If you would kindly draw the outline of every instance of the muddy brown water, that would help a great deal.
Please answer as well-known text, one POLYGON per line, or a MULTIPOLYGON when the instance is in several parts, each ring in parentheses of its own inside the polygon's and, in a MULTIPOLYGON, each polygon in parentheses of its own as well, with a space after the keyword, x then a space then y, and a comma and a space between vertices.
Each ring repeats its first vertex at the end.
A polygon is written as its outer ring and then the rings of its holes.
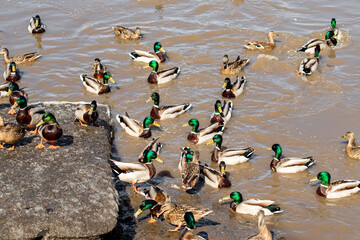
MULTIPOLYGON (((31 101, 65 100, 82 101, 96 100, 111 105, 114 122, 116 114, 127 112, 134 118, 141 120, 150 113, 151 104, 145 102, 153 91, 159 92, 161 99, 160 104, 193 103, 191 111, 173 120, 161 121, 161 130, 155 129, 152 135, 160 138, 165 147, 160 156, 164 161, 163 165, 155 163, 158 172, 169 171, 173 178, 166 177, 158 181, 172 196, 177 203, 191 204, 212 208, 215 212, 200 223, 197 232, 207 232, 209 239, 241 239, 257 232, 256 218, 231 213, 228 205, 220 205, 217 200, 233 191, 240 191, 245 198, 274 199, 285 212, 265 219, 274 234, 275 238, 298 239, 312 239, 323 237, 330 239, 357 239, 360 235, 358 225, 360 210, 360 194, 339 200, 327 200, 315 195, 316 187, 307 183, 320 171, 329 171, 334 179, 359 179, 360 163, 344 156, 345 142, 338 138, 350 129, 360 136, 359 109, 359 31, 359 4, 356 0, 331 2, 322 0, 315 4, 311 1, 300 2, 296 1, 120 1, 9 1, 3 1, 0 17, 0 45, 9 49, 11 55, 37 50, 44 55, 36 63, 20 66, 23 76, 19 86, 26 87, 31 101), (216 167, 209 159, 213 146, 196 146, 188 142, 186 137, 190 129, 180 127, 191 118, 198 118, 201 126, 207 125, 216 100, 221 98, 221 88, 225 76, 219 73, 223 54, 228 54, 231 60, 238 55, 250 58, 250 63, 241 74, 246 76, 248 81, 243 95, 233 100, 234 108, 233 116, 226 128, 223 145, 227 147, 240 147, 253 146, 256 155, 247 163, 228 167, 233 185, 230 189, 214 189, 205 185, 197 194, 186 194, 172 186, 180 184, 180 174, 177 167, 180 152, 179 147, 189 146, 200 151, 200 160, 216 167), (335 50, 321 52, 319 69, 313 76, 306 78, 294 75, 305 55, 294 51, 311 38, 324 36, 334 16, 337 20, 338 26, 343 32, 343 39, 335 50), (149 85, 146 80, 150 70, 142 68, 143 64, 134 63, 127 54, 134 49, 151 50, 154 41, 161 41, 169 59, 161 68, 181 66, 181 73, 176 81, 161 86, 149 85), (318 161, 309 171, 292 175, 273 174, 268 167, 274 153, 265 149, 274 143, 281 143, 285 156, 314 156, 318 161), (109 94, 97 96, 85 92, 78 75, 91 72, 93 60, 97 56, 109 69, 117 83, 109 94), (277 48, 263 55, 243 49, 242 45, 250 40, 266 40, 266 33, 271 30, 279 34, 276 42, 277 48), (122 40, 115 36, 112 29, 112 25, 122 25, 134 28, 138 26, 142 29, 143 38, 136 41, 122 40), (30 16, 39 14, 47 27, 47 33, 34 37, 26 31, 30 16)), ((125 134, 117 123, 114 157, 124 161, 135 162, 140 151, 149 140, 137 139, 125 134)), ((176 239, 178 235, 167 231, 172 226, 163 220, 151 225, 145 219, 137 222, 135 239, 176 239)), ((136 209, 143 199, 127 188, 132 207, 136 209)))

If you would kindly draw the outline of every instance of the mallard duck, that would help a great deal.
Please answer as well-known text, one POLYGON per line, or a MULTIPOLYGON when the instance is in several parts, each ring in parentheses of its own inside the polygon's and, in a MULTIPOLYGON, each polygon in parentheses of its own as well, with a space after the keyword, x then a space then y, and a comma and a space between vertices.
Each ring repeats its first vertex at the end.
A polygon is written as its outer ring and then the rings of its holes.
POLYGON ((323 39, 321 39, 315 38, 310 40, 299 49, 298 48, 297 52, 304 52, 314 54, 316 46, 320 46, 320 50, 323 50, 326 46, 331 47, 333 47, 337 45, 337 36, 333 33, 335 32, 331 30, 326 33, 324 41, 323 39))
MULTIPOLYGON (((207 208, 195 207, 194 207, 187 205, 180 205, 176 206, 173 202, 168 202, 162 205, 160 210, 155 212, 158 218, 161 215, 163 215, 164 219, 171 224, 178 226, 174 229, 168 231, 177 231, 181 226, 185 224, 184 219, 184 214, 190 210, 193 214, 196 221, 197 221, 209 214, 213 211, 207 208)), ((139 214, 145 210, 150 209, 155 209, 155 208, 158 204, 156 201, 152 200, 144 200, 141 204, 139 209, 135 214, 135 218, 139 216, 139 214)))
POLYGON ((147 199, 147 200, 142 201, 139 207, 139 208, 134 215, 135 219, 136 218, 144 211, 148 209, 150 210, 150 218, 149 223, 153 223, 157 221, 153 218, 153 215, 157 215, 156 214, 159 210, 160 209, 160 205, 155 200, 151 199, 147 199))
POLYGON ((268 200, 250 199, 243 201, 243 198, 241 193, 236 191, 237 192, 232 192, 230 195, 223 198, 218 201, 221 203, 224 201, 232 199, 233 200, 230 205, 230 208, 236 212, 242 214, 249 214, 256 217, 260 210, 263 210, 265 215, 270 215, 278 213, 281 213, 282 211, 280 207, 274 204, 274 201, 268 200))
POLYGON ((184 229, 181 232, 179 236, 179 240, 205 240, 204 238, 198 235, 195 235, 193 232, 196 227, 195 223, 195 219, 192 212, 190 211, 185 213, 184 218, 186 224, 184 229))
POLYGON ((94 123, 92 124, 99 126, 95 123, 99 116, 99 114, 97 111, 97 103, 94 99, 90 104, 82 104, 79 106, 77 108, 75 112, 75 116, 78 121, 80 122, 81 126, 89 126, 85 124, 89 124, 94 123))
MULTIPOLYGON (((45 114, 45 110, 43 108, 37 107, 28 106, 27 104, 27 100, 24 96, 21 96, 17 97, 16 101, 12 107, 12 108, 19 107, 20 107, 16 117, 17 122, 22 125, 26 125, 27 128, 31 128, 36 126, 42 119, 43 115, 45 114)), ((30 133, 35 134, 37 131, 37 126, 34 131, 30 131, 30 133)))
POLYGON ((335 32, 333 33, 337 36, 338 40, 341 40, 342 38, 342 32, 337 28, 336 24, 336 20, 337 19, 333 18, 331 20, 331 25, 330 29, 335 32))
MULTIPOLYGON (((17 99, 17 97, 22 96, 24 96, 28 101, 28 96, 26 92, 22 89, 20 89, 18 84, 14 82, 11 82, 8 87, 8 91, 9 101, 12 106, 14 105, 17 99)), ((12 107, 8 112, 10 114, 14 114, 16 113, 12 107)))
MULTIPOLYGON (((0 142, 2 142, 13 145, 12 147, 7 149, 8 150, 14 150, 16 143, 22 139, 24 137, 25 133, 25 129, 16 124, 12 123, 10 123, 4 124, 4 122, 2 117, 0 114, 0 142)), ((4 148, 2 144, 0 144, 0 148, 4 148)))
POLYGON ((323 197, 330 198, 340 198, 349 196, 356 193, 360 191, 360 180, 339 180, 331 182, 331 177, 329 173, 323 171, 318 173, 317 177, 314 178, 309 181, 313 182, 319 180, 321 181, 321 184, 317 189, 316 193, 321 196, 323 197))
POLYGON ((346 147, 346 154, 351 158, 355 159, 360 160, 360 146, 356 146, 355 143, 355 135, 353 132, 349 131, 347 132, 346 132, 344 136, 340 137, 343 139, 348 139, 348 143, 346 147))
POLYGON ((150 117, 146 117, 143 122, 143 124, 142 124, 138 121, 134 119, 131 119, 127 113, 124 115, 117 115, 116 118, 120 124, 120 125, 125 131, 128 134, 135 137, 140 137, 147 138, 151 136, 151 131, 150 126, 151 124, 155 126, 160 127, 160 125, 154 121, 154 119, 150 117))
POLYGON ((265 223, 265 214, 263 210, 260 210, 258 214, 258 233, 255 235, 249 237, 244 240, 273 240, 271 232, 269 231, 265 223))
POLYGON ((223 65, 220 72, 224 74, 237 74, 242 70, 243 70, 246 65, 249 61, 250 60, 246 58, 242 59, 241 60, 239 55, 234 62, 229 62, 229 60, 228 55, 224 55, 223 58, 223 65))
POLYGON ((199 152, 197 151, 194 152, 189 150, 190 151, 183 152, 182 155, 184 155, 181 160, 181 171, 182 187, 184 191, 193 189, 194 188, 198 181, 200 176, 200 168, 198 158, 199 160, 199 152))
POLYGON ((100 59, 99 58, 95 58, 94 60, 93 71, 93 77, 99 80, 103 80, 104 78, 105 73, 110 77, 111 77, 109 71, 108 73, 108 69, 102 64, 100 59))
POLYGON ((139 39, 141 36, 141 31, 139 27, 135 27, 137 28, 134 30, 121 26, 113 26, 112 29, 113 29, 116 36, 119 36, 124 39, 139 39))
POLYGON ((226 124, 230 119, 232 114, 233 106, 233 105, 231 100, 227 101, 224 100, 223 106, 220 100, 217 100, 214 105, 214 109, 215 109, 210 118, 210 123, 212 124, 216 122, 226 125, 226 124))
POLYGON ((159 62, 157 63, 165 62, 166 58, 165 57, 160 51, 161 51, 165 53, 165 51, 162 47, 162 46, 160 42, 155 42, 154 45, 154 51, 155 53, 138 50, 134 50, 134 52, 129 53, 130 57, 135 61, 138 61, 148 63, 153 60, 159 62))
POLYGON ((180 104, 176 105, 170 105, 160 106, 159 108, 160 97, 158 93, 154 92, 146 102, 147 103, 153 100, 154 104, 150 113, 150 116, 154 119, 158 119, 162 120, 174 118, 184 113, 192 107, 193 106, 189 103, 180 104))
POLYGON ((301 74, 305 76, 310 76, 317 68, 319 63, 319 59, 320 47, 318 44, 315 48, 315 50, 314 57, 308 58, 303 59, 301 63, 300 62, 299 70, 297 74, 301 74))
POLYGON ((196 144, 200 144, 209 141, 214 135, 219 134, 223 134, 224 129, 224 125, 222 125, 217 122, 199 130, 199 122, 197 119, 193 118, 183 125, 183 127, 187 126, 191 126, 192 130, 188 135, 187 139, 192 142, 196 144))
POLYGON ((257 41, 253 42, 249 42, 245 45, 243 45, 246 49, 253 50, 271 50, 275 47, 275 43, 273 39, 273 37, 278 37, 278 35, 272 31, 271 31, 267 34, 268 40, 268 42, 259 42, 257 41))
POLYGON ((0 98, 8 97, 9 96, 8 94, 9 88, 9 84, 4 84, 0 85, 0 98))
POLYGON ((102 94, 110 92, 110 86, 108 85, 108 81, 115 83, 115 82, 109 74, 105 73, 103 78, 103 82, 95 78, 88 76, 85 74, 80 75, 80 78, 87 91, 96 94, 102 94))
POLYGON ((150 150, 145 153, 144 154, 145 158, 143 162, 144 163, 129 163, 121 162, 109 159, 120 169, 124 172, 119 173, 117 177, 122 181, 131 183, 133 188, 135 192, 141 194, 135 186, 136 183, 143 183, 148 181, 154 177, 156 173, 156 171, 155 167, 152 162, 152 160, 155 160, 161 162, 159 163, 163 163, 163 161, 157 156, 156 152, 150 150))
POLYGON ((4 72, 3 76, 6 81, 12 82, 19 81, 21 79, 21 75, 19 70, 16 66, 15 62, 10 62, 7 66, 6 70, 4 72))
POLYGON ((316 160, 311 156, 303 158, 294 157, 282 158, 281 160, 282 150, 280 144, 273 144, 271 148, 268 148, 268 150, 272 150, 275 152, 275 156, 271 162, 270 167, 274 172, 283 173, 296 173, 301 172, 306 170, 315 163, 316 160))
POLYGON ((30 21, 28 28, 28 30, 31 34, 35 34, 44 33, 46 30, 46 26, 42 23, 39 15, 35 15, 37 16, 31 18, 30 21))
POLYGON ((217 143, 216 144, 215 148, 212 153, 211 160, 216 163, 220 163, 222 161, 226 163, 224 164, 230 165, 234 165, 242 163, 247 162, 253 154, 255 150, 251 147, 249 147, 241 149, 231 149, 221 150, 222 142, 223 140, 222 135, 215 135, 211 141, 206 144, 209 145, 213 143, 217 143))
POLYGON ((167 202, 171 202, 171 196, 164 190, 157 186, 152 185, 148 188, 144 188, 144 189, 139 191, 146 199, 150 199, 154 200, 160 205, 162 205, 167 202))
POLYGON ((167 83, 171 81, 177 77, 180 72, 180 68, 178 67, 174 67, 169 69, 161 70, 163 71, 158 71, 158 69, 159 65, 157 61, 153 60, 149 62, 149 65, 144 67, 145 68, 152 67, 153 69, 151 73, 149 74, 148 78, 148 82, 154 84, 162 84, 167 83))
POLYGON ((41 142, 35 147, 39 149, 46 147, 43 144, 43 140, 44 140, 51 143, 51 144, 49 148, 56 149, 56 148, 60 148, 60 146, 55 146, 53 145, 55 141, 59 140, 63 134, 63 131, 61 127, 56 120, 54 115, 51 113, 47 112, 43 115, 42 119, 36 126, 38 129, 39 136, 41 137, 41 142))
POLYGON ((183 164, 185 164, 187 162, 191 162, 193 157, 194 153, 189 147, 183 147, 185 148, 180 148, 181 152, 180 158, 178 166, 178 170, 179 168, 180 172, 182 172, 182 168, 183 164))
POLYGON ((222 93, 222 96, 228 98, 233 98, 237 97, 242 94, 245 84, 247 81, 244 75, 240 79, 237 75, 236 81, 232 84, 229 78, 225 78, 224 83, 222 87, 224 89, 222 93))
POLYGON ((145 157, 145 153, 150 150, 151 150, 157 153, 158 157, 160 153, 160 152, 163 147, 164 146, 160 143, 157 143, 157 141, 159 138, 159 137, 157 138, 155 140, 155 138, 147 145, 145 147, 141 153, 140 154, 138 160, 140 162, 144 162, 145 157))
POLYGON ((37 52, 28 53, 14 56, 15 57, 10 58, 9 56, 9 52, 7 48, 3 48, 0 50, 0 54, 3 54, 4 56, 5 65, 11 62, 16 62, 14 63, 19 64, 31 62, 36 60, 37 59, 42 55, 37 54, 37 52))
POLYGON ((203 172, 205 176, 205 183, 209 185, 214 188, 226 188, 231 187, 231 183, 225 173, 226 165, 224 161, 221 161, 219 165, 220 171, 219 173, 217 170, 216 170, 207 166, 203 166, 203 172))

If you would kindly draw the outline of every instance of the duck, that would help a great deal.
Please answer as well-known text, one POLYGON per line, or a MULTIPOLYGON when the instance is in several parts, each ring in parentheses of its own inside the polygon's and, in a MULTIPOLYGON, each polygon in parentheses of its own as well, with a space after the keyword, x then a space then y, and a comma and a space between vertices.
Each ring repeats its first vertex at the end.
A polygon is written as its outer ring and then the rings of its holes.
POLYGON ((225 173, 226 165, 224 161, 221 161, 219 165, 220 171, 220 172, 214 169, 207 166, 203 166, 203 171, 205 178, 205 183, 214 188, 227 188, 231 187, 231 182, 228 178, 225 173))
MULTIPOLYGON (((168 202, 160 206, 161 208, 155 212, 150 210, 150 213, 155 214, 156 212, 157 217, 163 215, 164 219, 171 224, 178 226, 174 229, 170 229, 169 231, 178 231, 181 226, 185 225, 184 218, 184 214, 189 211, 193 213, 195 221, 197 221, 204 217, 213 212, 213 211, 207 208, 199 207, 195 207, 183 204, 181 205, 177 205, 171 202, 168 202)), ((135 214, 135 219, 145 210, 149 209, 153 211, 158 204, 155 200, 144 200, 140 205, 139 210, 135 214)))
POLYGON ((353 132, 349 131, 347 131, 344 136, 341 137, 341 139, 348 139, 348 143, 346 147, 346 152, 347 156, 353 159, 360 160, 360 146, 356 146, 355 143, 355 135, 353 132))
POLYGON ((136 193, 141 194, 135 184, 147 182, 155 176, 156 172, 155 166, 153 165, 152 161, 155 160, 163 164, 163 161, 157 156, 156 152, 150 150, 144 153, 145 158, 142 163, 133 163, 121 162, 110 159, 111 162, 115 164, 115 166, 119 168, 122 172, 117 175, 120 181, 131 183, 133 188, 136 193))
POLYGON ((9 97, 8 93, 9 89, 9 84, 4 84, 0 85, 0 98, 2 98, 9 97))
POLYGON ((297 52, 304 52, 312 54, 314 54, 316 46, 320 46, 320 50, 322 50, 326 47, 330 47, 331 48, 336 46, 337 44, 337 37, 334 33, 334 31, 330 30, 332 31, 328 31, 325 36, 325 39, 321 39, 315 38, 310 40, 299 49, 298 48, 297 52))
POLYGON ((215 104, 214 105, 214 111, 211 116, 210 119, 210 123, 212 124, 216 122, 226 125, 226 124, 230 119, 232 115, 233 105, 232 100, 226 101, 224 99, 223 106, 220 100, 216 100, 215 104))
POLYGON ((301 63, 300 62, 299 70, 297 74, 299 75, 300 74, 304 76, 310 76, 317 68, 319 63, 319 59, 320 47, 318 44, 315 48, 315 50, 314 57, 308 58, 303 59, 301 63))
POLYGON ((44 33, 46 30, 46 26, 42 23, 39 15, 35 15, 37 16, 31 18, 30 21, 28 28, 28 31, 32 34, 37 34, 44 33))
MULTIPOLYGON (((3 143, 14 145, 6 150, 14 150, 15 148, 16 143, 18 142, 24 137, 25 133, 25 129, 17 124, 11 123, 4 124, 4 121, 1 115, 0 116, 0 142, 5 142, 3 143)), ((1 144, 0 143, 0 148, 4 148, 5 147, 1 144)))
POLYGON ((135 219, 136 218, 144 211, 148 209, 150 210, 150 220, 147 222, 151 223, 155 223, 156 221, 153 217, 159 210, 161 206, 155 200, 151 199, 147 199, 143 201, 142 201, 139 207, 139 208, 134 215, 135 219))
POLYGON ((42 56, 41 54, 37 54, 37 52, 33 52, 24 54, 17 55, 11 58, 9 56, 9 51, 7 48, 3 48, 0 50, 0 54, 4 55, 4 60, 5 64, 9 64, 11 62, 15 62, 16 65, 20 64, 32 62, 42 56))
POLYGON ((193 214, 191 211, 189 211, 184 214, 184 219, 186 224, 184 229, 181 232, 179 236, 179 240, 204 240, 206 239, 202 237, 193 233, 196 228, 194 215, 193 214))
POLYGON ((63 131, 61 127, 56 120, 55 116, 51 113, 50 112, 46 112, 42 117, 42 119, 36 126, 38 129, 39 136, 41 137, 41 142, 35 148, 41 149, 45 147, 43 144, 43 140, 44 140, 51 143, 49 144, 52 144, 48 147, 52 149, 60 148, 60 146, 56 146, 55 147, 54 142, 58 140, 62 137, 63 133, 63 131))
POLYGON ((138 121, 129 117, 128 113, 125 113, 125 115, 117 115, 116 118, 120 125, 125 131, 128 134, 135 137, 149 138, 152 134, 151 132, 150 125, 154 125, 155 126, 160 127, 160 125, 154 121, 154 119, 150 117, 146 117, 143 121, 143 125, 138 121))
POLYGON ((223 134, 224 129, 224 125, 222 125, 217 122, 199 130, 199 122, 197 119, 193 118, 183 125, 183 127, 190 126, 192 127, 192 130, 188 135, 187 139, 192 142, 196 144, 200 144, 208 141, 213 138, 214 135, 219 134, 219 135, 223 134))
POLYGON ((175 105, 171 105, 159 106, 160 98, 159 94, 157 92, 153 92, 149 99, 145 102, 147 103, 151 101, 155 101, 154 102, 150 115, 153 119, 165 120, 174 118, 184 113, 189 110, 192 106, 190 103, 187 103, 175 105))
POLYGON ((199 179, 200 175, 200 167, 198 159, 199 159, 199 152, 197 151, 194 152, 189 150, 188 152, 186 148, 184 148, 181 159, 179 168, 181 168, 182 187, 184 191, 193 189, 196 185, 199 179))
POLYGON ((161 51, 164 53, 166 53, 162 46, 163 45, 159 42, 155 42, 154 45, 154 53, 140 50, 134 50, 133 52, 129 53, 130 57, 135 61, 144 62, 148 64, 150 61, 154 60, 158 62, 159 63, 165 62, 166 60, 165 56, 159 51, 161 51))
POLYGON ((213 150, 211 158, 212 162, 218 163, 218 164, 223 161, 226 165, 234 165, 242 163, 249 161, 249 160, 254 153, 255 150, 251 147, 235 149, 231 149, 221 150, 223 138, 222 135, 215 135, 212 140, 207 143, 207 146, 211 144, 216 143, 215 149, 213 150))
POLYGON ((228 98, 235 98, 241 95, 243 92, 245 84, 247 81, 245 76, 242 76, 240 79, 237 75, 236 81, 232 84, 229 78, 225 78, 224 83, 222 87, 223 88, 222 95, 223 97, 228 98))
POLYGON ((150 150, 154 151, 159 157, 160 152, 163 147, 163 145, 162 144, 157 142, 159 138, 159 137, 157 138, 153 138, 153 140, 148 144, 145 147, 140 154, 138 158, 139 163, 140 162, 144 162, 145 157, 145 153, 150 150))
POLYGON ((258 233, 255 235, 249 237, 244 240, 273 240, 271 232, 269 231, 265 223, 265 214, 263 210, 260 210, 258 214, 258 233))
POLYGON ((88 76, 85 74, 80 75, 80 78, 86 90, 91 93, 98 94, 102 94, 110 92, 110 86, 108 85, 108 81, 115 83, 115 82, 111 76, 109 74, 105 73, 103 78, 103 82, 95 78, 88 76))
POLYGON ((312 156, 306 157, 305 158, 293 157, 281 158, 282 153, 282 149, 280 145, 280 144, 275 143, 277 144, 273 144, 271 148, 268 148, 268 150, 272 150, 275 152, 275 156, 271 162, 270 167, 274 172, 283 173, 298 173, 306 170, 313 165, 316 161, 312 156))
POLYGON ((185 164, 187 162, 191 162, 194 154, 194 151, 191 151, 190 147, 182 147, 184 148, 180 148, 181 152, 180 159, 178 166, 179 171, 182 172, 182 168, 183 164, 185 164))
MULTIPOLYGON (((8 86, 8 91, 9 101, 12 106, 15 104, 17 97, 22 96, 24 96, 28 101, 28 96, 26 92, 22 89, 21 90, 19 86, 17 83, 13 82, 11 82, 8 86)), ((8 112, 8 114, 14 114, 16 113, 12 107, 8 112)))
POLYGON ((106 67, 102 64, 100 59, 99 58, 95 58, 94 60, 93 69, 93 77, 99 80, 103 80, 104 79, 104 75, 106 72, 108 76, 111 77, 110 73, 106 67))
POLYGON ((239 55, 234 62, 229 62, 229 58, 228 55, 224 55, 223 58, 223 65, 220 71, 221 73, 226 74, 237 74, 242 70, 243 70, 249 61, 250 60, 246 58, 242 59, 241 60, 239 55))
POLYGON ((272 31, 271 31, 267 33, 268 41, 269 42, 261 42, 257 41, 253 42, 249 42, 245 45, 243 45, 246 49, 253 50, 273 50, 271 49, 275 48, 275 43, 273 39, 273 37, 278 37, 280 36, 272 31))
POLYGON ((360 191, 360 180, 339 180, 331 182, 331 177, 330 173, 323 171, 318 173, 316 177, 310 180, 310 182, 321 181, 321 184, 317 189, 316 193, 320 196, 331 199, 347 197, 360 191))
POLYGON ((97 110, 97 103, 94 99, 90 104, 82 104, 78 106, 75 112, 76 121, 77 120, 79 121, 81 126, 85 126, 85 127, 89 126, 86 124, 93 124, 99 126, 99 125, 95 123, 99 116, 99 114, 97 110))
POLYGON ((332 17, 331 22, 330 30, 334 31, 334 33, 337 37, 338 40, 341 40, 342 38, 342 33, 337 27, 336 23, 336 19, 334 17, 333 19, 332 17))
POLYGON ((141 31, 139 27, 136 27, 135 30, 133 30, 129 28, 121 26, 113 26, 112 28, 114 31, 115 35, 120 37, 124 39, 139 39, 141 36, 141 31))
POLYGON ((167 69, 160 71, 158 71, 159 64, 157 61, 153 60, 152 59, 149 63, 149 65, 144 67, 145 68, 152 67, 153 69, 151 73, 149 74, 148 78, 148 82, 154 84, 162 84, 167 83, 173 80, 178 76, 180 72, 180 68, 179 67, 175 67, 167 69))
POLYGON ((230 208, 237 213, 244 214, 248 214, 256 217, 260 210, 263 210, 265 215, 271 215, 283 212, 280 207, 274 204, 274 201, 269 200, 249 199, 244 201, 241 193, 237 191, 236 191, 234 192, 233 192, 229 195, 219 200, 220 203, 224 203, 223 202, 231 199, 233 200, 230 205, 230 208))
POLYGON ((144 189, 139 191, 141 194, 142 195, 147 199, 155 200, 159 205, 163 205, 164 203, 171 202, 171 197, 166 191, 161 188, 157 186, 152 185, 148 188, 144 188, 144 189))
POLYGON ((6 81, 11 82, 15 82, 20 80, 21 78, 20 70, 18 68, 15 63, 16 62, 9 62, 5 71, 4 72, 3 76, 6 81))
POLYGON ((27 103, 27 99, 23 96, 18 96, 15 103, 12 106, 12 108, 18 107, 20 108, 16 116, 16 118, 17 122, 21 125, 26 125, 27 128, 31 128, 36 127, 35 130, 29 132, 36 135, 37 129, 36 125, 41 121, 44 114, 45 114, 45 110, 43 108, 39 107, 28 106, 27 103))

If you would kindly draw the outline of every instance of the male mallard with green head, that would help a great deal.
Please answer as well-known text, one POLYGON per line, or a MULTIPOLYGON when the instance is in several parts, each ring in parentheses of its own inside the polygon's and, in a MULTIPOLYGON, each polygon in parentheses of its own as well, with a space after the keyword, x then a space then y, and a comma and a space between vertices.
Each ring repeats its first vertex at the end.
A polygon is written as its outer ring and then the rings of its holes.
POLYGON ((199 122, 197 119, 193 118, 183 125, 183 127, 187 126, 191 126, 192 130, 188 135, 187 139, 192 142, 196 144, 200 144, 206 142, 207 142, 212 139, 214 135, 219 134, 219 135, 223 134, 224 129, 224 125, 222 125, 217 122, 206 127, 205 128, 199 129, 199 122))
POLYGON ((242 194, 236 191, 234 192, 218 201, 221 203, 228 200, 232 200, 231 205, 230 203, 230 208, 237 213, 244 214, 249 214, 256 217, 260 210, 263 210, 265 215, 270 215, 283 212, 280 207, 274 204, 274 201, 269 200, 249 199, 244 201, 243 198, 242 194))
POLYGON ((154 119, 150 117, 147 117, 144 119, 142 124, 138 121, 129 117, 128 113, 125 113, 125 115, 117 115, 116 118, 120 124, 120 125, 125 131, 128 134, 135 137, 140 137, 147 138, 151 136, 151 132, 150 125, 154 125, 155 126, 160 127, 160 125, 154 121, 154 119))
POLYGON ((193 214, 191 211, 189 211, 185 213, 184 218, 186 224, 184 229, 181 232, 179 238, 179 240, 205 240, 204 238, 198 235, 196 235, 193 233, 196 228, 194 215, 193 214))
POLYGON ((85 74, 80 75, 80 78, 84 86, 87 91, 96 94, 102 94, 110 92, 110 85, 109 87, 108 81, 115 83, 115 82, 109 73, 105 72, 103 78, 103 82, 95 78, 88 76, 85 74))
POLYGON ((177 77, 180 72, 180 68, 179 67, 175 67, 168 69, 163 70, 158 72, 159 64, 157 61, 153 60, 149 62, 149 65, 144 67, 145 68, 152 67, 153 71, 149 74, 148 78, 148 82, 154 84, 162 84, 167 83, 171 81, 177 77))
POLYGON ((62 129, 56 120, 55 116, 51 113, 47 112, 43 115, 42 119, 36 126, 38 129, 39 136, 41 137, 41 142, 35 147, 39 149, 46 147, 43 144, 43 139, 51 144, 49 148, 53 149, 60 148, 60 146, 54 146, 54 142, 60 139, 63 134, 63 130, 62 129))
POLYGON ((189 103, 180 104, 176 105, 171 105, 159 106, 160 98, 159 94, 155 91, 146 102, 147 103, 153 100, 154 104, 150 113, 150 116, 155 119, 159 119, 162 120, 174 118, 184 113, 191 108, 192 105, 189 103))
POLYGON ((76 119, 80 122, 81 126, 89 126, 85 124, 89 124, 93 123, 94 125, 98 125, 94 122, 98 119, 99 115, 99 114, 97 111, 97 103, 94 99, 90 104, 83 104, 78 107, 75 112, 76 119))
POLYGON ((304 76, 310 76, 317 68, 319 63, 319 59, 320 47, 318 44, 315 48, 315 50, 314 57, 308 58, 303 59, 301 63, 300 62, 299 70, 297 74, 301 74, 304 76))
POLYGON ((4 72, 3 76, 6 81, 11 82, 15 82, 20 80, 21 79, 21 75, 19 70, 15 63, 16 62, 10 62, 7 66, 6 70, 4 72))
POLYGON ((360 180, 339 180, 331 182, 331 177, 329 173, 323 171, 318 173, 317 177, 314 178, 309 181, 313 182, 317 181, 321 181, 321 184, 317 189, 316 193, 320 196, 328 198, 340 198, 349 196, 356 193, 360 191, 360 180))
POLYGON ((164 55, 160 52, 161 50, 164 54, 165 52, 165 51, 162 47, 161 43, 159 42, 155 42, 154 45, 154 53, 140 50, 134 50, 134 52, 129 53, 130 57, 135 61, 138 61, 148 63, 153 60, 159 63, 165 62, 166 59, 164 55))
POLYGON ((214 169, 207 166, 203 166, 203 172, 205 176, 205 183, 214 188, 226 188, 231 187, 231 182, 228 178, 225 172, 226 166, 225 162, 223 161, 221 161, 219 165, 220 172, 214 169))
POLYGON ((95 58, 94 60, 93 69, 93 77, 99 80, 103 80, 104 76, 105 72, 106 73, 110 76, 110 73, 109 73, 107 68, 102 64, 100 59, 99 58, 95 58))
MULTIPOLYGON (((8 91, 9 101, 12 106, 14 105, 17 99, 17 97, 22 96, 24 96, 28 101, 28 96, 26 92, 22 89, 21 90, 19 86, 17 83, 13 82, 11 82, 8 87, 8 91)), ((12 107, 8 112, 10 114, 14 114, 16 113, 12 107)))
POLYGON ((225 78, 224 83, 222 87, 223 89, 222 96, 228 98, 235 98, 242 94, 244 89, 245 84, 247 81, 244 75, 240 79, 238 75, 236 78, 236 81, 233 83, 232 84, 229 78, 225 78))
POLYGON ((337 37, 334 33, 334 31, 330 30, 332 31, 328 31, 325 36, 325 39, 321 39, 315 38, 310 40, 299 49, 298 48, 297 52, 304 52, 312 54, 314 54, 316 46, 320 46, 320 50, 323 50, 326 46, 331 48, 337 45, 337 37))
POLYGON ((233 165, 243 163, 248 161, 253 154, 255 150, 251 147, 244 148, 240 149, 231 149, 221 150, 223 138, 222 135, 215 135, 212 140, 212 141, 208 142, 207 145, 214 143, 216 144, 215 148, 212 153, 211 160, 214 162, 219 164, 222 160, 225 164, 229 165, 233 165))
POLYGON ((226 124, 230 119, 232 114, 233 106, 232 102, 231 100, 227 101, 224 100, 223 106, 220 100, 217 100, 214 105, 214 111, 211 116, 210 119, 210 123, 212 124, 216 122, 226 125, 226 124))
POLYGON ((42 23, 39 15, 35 15, 37 16, 31 18, 30 21, 28 28, 28 31, 32 34, 37 34, 44 33, 46 30, 46 26, 42 23))

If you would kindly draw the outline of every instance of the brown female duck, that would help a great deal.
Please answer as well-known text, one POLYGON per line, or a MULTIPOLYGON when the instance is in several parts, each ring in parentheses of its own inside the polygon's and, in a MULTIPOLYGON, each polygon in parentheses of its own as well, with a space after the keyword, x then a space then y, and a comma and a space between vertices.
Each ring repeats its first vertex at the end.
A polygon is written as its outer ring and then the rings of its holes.
POLYGON ((224 55, 223 60, 223 65, 220 72, 224 74, 237 74, 242 70, 243 70, 246 65, 249 61, 250 60, 246 58, 241 60, 239 55, 236 60, 232 62, 229 62, 229 60, 228 55, 224 55))
POLYGON ((141 36, 141 31, 139 27, 138 27, 134 30, 121 26, 113 26, 112 28, 114 31, 115 35, 120 37, 124 39, 139 39, 141 36))
POLYGON ((14 63, 19 64, 26 63, 34 61, 43 55, 36 54, 38 53, 36 52, 29 53, 17 55, 11 58, 9 56, 9 51, 7 48, 3 48, 0 50, 0 54, 3 54, 4 56, 5 65, 11 62, 16 62, 14 63))
MULTIPOLYGON (((23 138, 25 134, 25 129, 16 124, 12 123, 10 123, 4 124, 4 122, 2 116, 0 116, 0 142, 2 142, 13 145, 12 147, 7 149, 8 150, 14 150, 15 146, 15 144, 23 138)), ((3 148, 3 145, 0 144, 0 148, 3 148)))
POLYGON ((246 49, 253 50, 273 50, 271 49, 275 48, 275 43, 273 39, 273 37, 278 37, 278 35, 272 31, 271 31, 267 34, 268 40, 268 42, 258 42, 260 41, 249 42, 245 45, 243 45, 246 49))
POLYGON ((356 146, 355 143, 355 135, 353 132, 349 131, 347 132, 346 132, 344 136, 340 137, 343 139, 348 139, 348 143, 346 147, 346 154, 351 158, 355 159, 360 160, 360 146, 356 146))

